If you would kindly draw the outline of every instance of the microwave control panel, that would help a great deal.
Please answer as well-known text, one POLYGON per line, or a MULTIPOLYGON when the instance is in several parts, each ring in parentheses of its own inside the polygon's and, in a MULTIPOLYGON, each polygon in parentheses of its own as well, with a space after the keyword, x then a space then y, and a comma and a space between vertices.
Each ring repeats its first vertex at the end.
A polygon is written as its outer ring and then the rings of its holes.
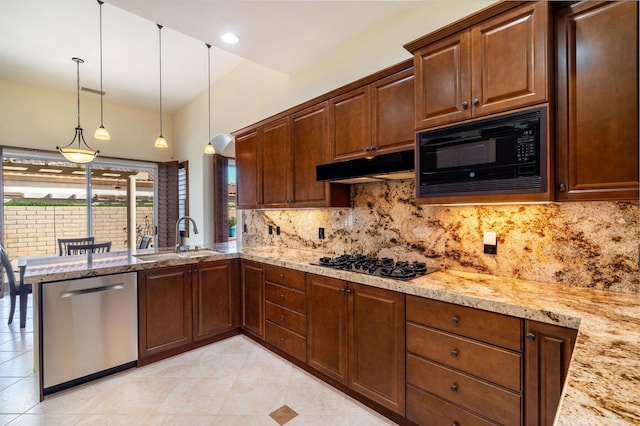
POLYGON ((516 159, 518 163, 525 163, 535 161, 536 157, 536 137, 534 129, 525 129, 516 139, 516 159))

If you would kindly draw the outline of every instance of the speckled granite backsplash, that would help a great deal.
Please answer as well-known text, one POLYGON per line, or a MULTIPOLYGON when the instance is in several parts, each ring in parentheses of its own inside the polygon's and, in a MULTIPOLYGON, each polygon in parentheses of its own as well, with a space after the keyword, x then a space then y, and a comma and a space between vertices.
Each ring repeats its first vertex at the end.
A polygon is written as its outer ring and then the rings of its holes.
POLYGON ((334 209, 250 210, 241 212, 248 231, 242 237, 244 244, 263 244, 281 247, 315 250, 329 254, 358 253, 414 260, 425 260, 431 266, 546 282, 559 282, 579 286, 628 292, 640 293, 640 272, 638 268, 638 255, 640 240, 640 202, 592 202, 497 206, 431 206, 414 204, 414 180, 366 184, 352 185, 352 208, 334 209), (483 232, 496 232, 498 239, 497 255, 483 254, 483 232), (326 240, 318 239, 318 227, 325 227, 326 240), (273 235, 268 234, 268 225, 274 225, 273 235), (281 235, 276 235, 275 226, 281 226, 281 235))

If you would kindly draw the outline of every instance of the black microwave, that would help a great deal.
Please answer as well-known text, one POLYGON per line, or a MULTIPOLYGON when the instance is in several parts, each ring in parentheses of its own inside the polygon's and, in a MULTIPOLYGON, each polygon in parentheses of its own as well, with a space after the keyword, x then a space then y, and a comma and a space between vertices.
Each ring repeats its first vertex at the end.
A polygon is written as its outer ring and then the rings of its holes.
POLYGON ((417 194, 420 198, 452 196, 502 194, 515 194, 545 192, 547 188, 547 110, 545 106, 537 108, 418 133, 417 138, 418 157, 416 161, 418 185, 417 194))

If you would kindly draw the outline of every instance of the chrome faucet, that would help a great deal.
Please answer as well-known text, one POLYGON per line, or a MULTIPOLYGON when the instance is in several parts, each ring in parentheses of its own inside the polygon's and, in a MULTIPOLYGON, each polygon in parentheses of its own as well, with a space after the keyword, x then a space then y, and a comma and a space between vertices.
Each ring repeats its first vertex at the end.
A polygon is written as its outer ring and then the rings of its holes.
MULTIPOLYGON (((176 223, 175 236, 175 252, 178 253, 182 250, 183 242, 181 234, 179 228, 180 223, 184 220, 188 220, 192 223, 193 227, 194 234, 198 234, 198 230, 197 226, 195 222, 191 217, 187 216, 183 216, 178 219, 176 223)), ((187 230, 189 225, 187 224, 187 230)))

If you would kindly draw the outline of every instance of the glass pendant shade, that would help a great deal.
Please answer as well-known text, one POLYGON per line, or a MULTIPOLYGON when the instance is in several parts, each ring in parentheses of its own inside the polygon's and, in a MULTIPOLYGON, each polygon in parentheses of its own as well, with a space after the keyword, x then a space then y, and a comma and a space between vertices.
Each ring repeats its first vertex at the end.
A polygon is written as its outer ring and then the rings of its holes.
POLYGON ((110 136, 106 128, 102 125, 95 131, 94 136, 94 138, 100 140, 110 140, 110 136))
POLYGON ((166 140, 161 134, 160 137, 159 135, 155 141, 154 146, 154 147, 163 149, 168 148, 168 145, 166 140))
POLYGON ((207 154, 212 155, 216 153, 215 149, 211 142, 210 142, 205 146, 204 153, 207 154))
POLYGON ((85 62, 81 59, 75 57, 71 59, 76 62, 77 70, 77 117, 78 119, 73 140, 67 145, 63 147, 55 147, 68 161, 75 163, 89 163, 98 155, 99 151, 95 150, 88 146, 83 136, 83 129, 80 123, 80 91, 79 68, 80 63, 85 62))

